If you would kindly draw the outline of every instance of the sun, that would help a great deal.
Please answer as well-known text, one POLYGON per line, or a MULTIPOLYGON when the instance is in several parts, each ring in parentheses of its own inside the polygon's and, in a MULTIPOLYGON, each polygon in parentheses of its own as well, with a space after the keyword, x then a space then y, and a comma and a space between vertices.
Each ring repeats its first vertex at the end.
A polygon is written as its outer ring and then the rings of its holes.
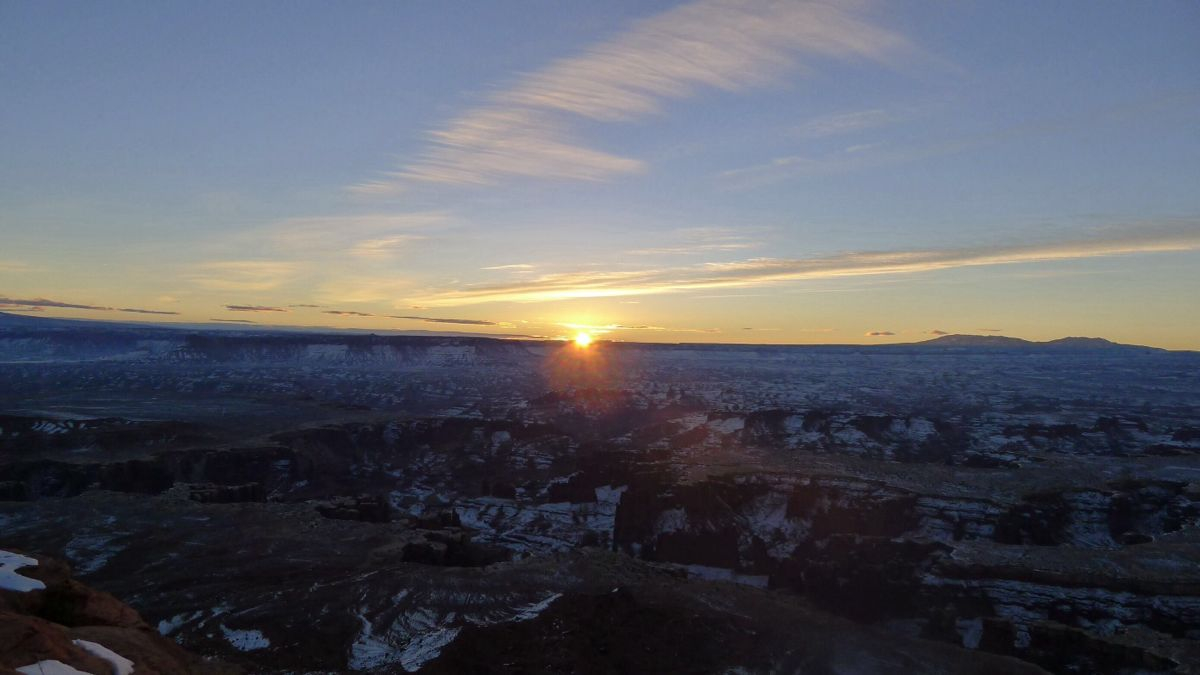
POLYGON ((592 343, 593 339, 591 335, 586 332, 580 332, 574 337, 574 341, 577 347, 582 348, 587 348, 592 343))

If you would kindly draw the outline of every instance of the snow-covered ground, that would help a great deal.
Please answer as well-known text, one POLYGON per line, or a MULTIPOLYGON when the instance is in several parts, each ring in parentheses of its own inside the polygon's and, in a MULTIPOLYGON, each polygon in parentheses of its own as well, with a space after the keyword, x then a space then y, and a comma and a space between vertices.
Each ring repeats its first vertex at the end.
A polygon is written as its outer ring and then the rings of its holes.
POLYGON ((113 669, 112 675, 131 675, 134 671, 134 662, 122 656, 98 643, 84 640, 72 640, 74 644, 89 653, 110 663, 113 669))
POLYGON ((0 550, 0 589, 22 592, 45 589, 45 584, 39 580, 29 578, 22 575, 17 571, 22 568, 38 566, 37 560, 29 557, 3 550, 0 550))
POLYGON ((361 607, 354 613, 362 628, 350 648, 348 668, 358 671, 375 669, 397 664, 406 671, 414 672, 439 655, 442 649, 456 639, 464 625, 472 624, 481 626, 534 619, 561 597, 561 593, 548 593, 545 597, 524 603, 506 603, 500 595, 490 604, 476 605, 480 598, 470 595, 459 597, 454 596, 410 598, 406 592, 393 597, 393 601, 406 608, 389 623, 382 625, 370 618, 366 607, 361 607), (456 600, 463 610, 435 610, 430 607, 435 599, 452 602, 456 600))
POLYGON ((229 628, 223 624, 219 625, 225 638, 234 648, 244 652, 253 651, 266 648, 270 646, 270 641, 260 630, 239 630, 229 628))
POLYGON ((45 660, 32 664, 16 668, 16 672, 26 675, 90 675, 90 674, 72 667, 57 660, 45 660))

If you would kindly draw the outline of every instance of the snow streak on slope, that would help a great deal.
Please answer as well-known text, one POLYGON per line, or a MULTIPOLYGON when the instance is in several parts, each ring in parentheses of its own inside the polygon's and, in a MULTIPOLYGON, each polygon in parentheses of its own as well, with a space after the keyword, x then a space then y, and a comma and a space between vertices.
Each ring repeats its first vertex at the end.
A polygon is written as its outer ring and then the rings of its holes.
POLYGON ((37 560, 29 557, 6 551, 0 549, 0 589, 22 592, 45 589, 45 584, 41 581, 20 575, 16 570, 25 567, 38 566, 37 560))

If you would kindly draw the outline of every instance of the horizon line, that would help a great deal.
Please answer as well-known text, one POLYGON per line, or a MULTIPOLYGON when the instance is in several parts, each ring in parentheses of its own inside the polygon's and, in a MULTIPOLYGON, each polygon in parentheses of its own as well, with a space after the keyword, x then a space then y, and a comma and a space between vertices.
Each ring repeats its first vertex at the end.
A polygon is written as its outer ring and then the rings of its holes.
MULTIPOLYGON (((545 342, 571 342, 570 336, 547 336, 422 329, 383 329, 255 323, 223 324, 212 321, 126 321, 81 317, 37 316, 0 310, 0 316, 25 319, 76 322, 134 327, 157 327, 181 330, 210 330, 214 332, 249 331, 267 331, 305 333, 317 335, 362 334, 382 336, 469 339, 545 342)), ((1097 336, 1067 335, 1047 340, 1034 340, 1005 334, 945 333, 934 335, 918 341, 896 342, 837 342, 815 343, 787 342, 702 342, 627 340, 593 336, 594 343, 603 344, 684 346, 793 347, 897 347, 927 345, 945 338, 964 337, 1021 341, 1032 346, 1045 345, 1060 341, 1074 339, 1102 340, 1119 347, 1146 349, 1176 353, 1198 353, 1200 349, 1180 349, 1118 342, 1097 336)))

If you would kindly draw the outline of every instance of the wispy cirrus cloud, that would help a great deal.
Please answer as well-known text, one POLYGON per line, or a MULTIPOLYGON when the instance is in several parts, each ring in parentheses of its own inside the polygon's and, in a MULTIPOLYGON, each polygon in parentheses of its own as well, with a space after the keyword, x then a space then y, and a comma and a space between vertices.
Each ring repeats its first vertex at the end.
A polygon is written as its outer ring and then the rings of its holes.
MULTIPOLYGON (((836 152, 815 155, 797 153, 778 156, 767 161, 722 171, 718 176, 726 185, 735 188, 752 188, 801 177, 836 174, 918 161, 971 151, 1005 143, 1135 120, 1169 110, 1194 108, 1200 92, 1189 91, 1161 93, 1120 104, 1081 110, 1069 115, 1027 120, 1019 123, 975 133, 908 145, 879 142, 856 144, 836 152)), ((886 121, 875 119, 874 111, 864 111, 866 115, 835 116, 815 121, 805 137, 804 125, 796 132, 807 139, 865 130, 875 121, 884 124, 903 121, 923 113, 916 109, 894 113, 886 121)))
POLYGON ((279 307, 251 305, 226 305, 224 306, 227 311, 246 312, 278 312, 285 313, 289 311, 288 309, 279 307))
POLYGON ((389 249, 397 249, 424 237, 421 233, 446 227, 454 221, 446 211, 425 211, 383 212, 286 218, 247 234, 252 238, 265 240, 278 250, 296 254, 357 252, 366 255, 376 255, 389 249))
POLYGON ((1154 227, 1150 225, 1105 233, 1089 238, 1021 245, 846 253, 801 259, 762 258, 679 267, 635 270, 571 272, 548 274, 509 283, 480 285, 438 292, 410 300, 428 306, 456 306, 492 302, 534 302, 582 298, 658 294, 705 289, 760 286, 805 280, 922 273, 946 269, 1059 261, 1127 255, 1200 250, 1200 222, 1183 222, 1154 227))
POLYGON ((391 256, 407 250, 415 242, 425 239, 424 236, 413 234, 402 234, 362 240, 353 244, 349 250, 350 254, 358 257, 377 258, 391 256))
POLYGON ((358 273, 334 275, 316 289, 313 299, 327 306, 334 307, 347 304, 389 302, 393 302, 398 298, 411 291, 411 281, 403 277, 398 278, 393 272, 385 271, 374 275, 358 273))
POLYGON ((556 324, 560 327, 567 328, 573 330, 582 330, 594 333, 606 333, 621 330, 648 331, 668 331, 666 327, 642 324, 631 325, 617 324, 613 323, 607 324, 591 324, 570 322, 556 324))
POLYGON ((235 260, 206 262, 195 265, 187 278, 197 286, 210 290, 237 291, 264 291, 276 289, 293 280, 298 275, 299 267, 297 263, 271 260, 235 260))
POLYGON ((670 233, 677 242, 673 245, 641 248, 628 251, 629 255, 692 255, 716 252, 743 250, 758 247, 761 243, 747 237, 745 233, 727 228, 686 228, 670 233))
POLYGON ((509 270, 522 272, 531 270, 535 267, 532 264, 522 263, 516 264, 507 264, 483 267, 482 270, 496 271, 509 270))
MULTIPOLYGON (((214 260, 191 265, 183 278, 201 289, 221 291, 259 292, 275 290, 301 281, 310 282, 323 277, 325 286, 339 288, 338 294, 313 298, 320 302, 330 304, 355 301, 366 291, 375 300, 379 294, 369 288, 355 287, 355 274, 366 268, 381 268, 429 237, 433 231, 449 226, 454 220, 444 211, 413 211, 409 212, 353 214, 287 218, 241 232, 226 239, 222 244, 229 250, 254 251, 256 258, 214 260)), ((393 275, 391 283, 393 287, 401 281, 393 275)))
POLYGON ((718 328, 690 328, 668 327, 645 324, 618 324, 614 323, 604 324, 559 323, 558 326, 574 330, 583 330, 595 334, 605 334, 620 331, 643 332, 690 333, 718 333, 722 331, 718 328))
POLYGON ((418 159, 379 179, 352 187, 359 193, 390 193, 412 182, 467 184, 489 184, 508 177, 530 177, 597 181, 645 170, 644 162, 585 146, 575 137, 574 122, 625 122, 661 112, 667 101, 691 97, 703 90, 738 91, 765 84, 796 67, 803 58, 888 61, 912 49, 906 38, 862 18, 862 1, 800 2, 793 0, 700 0, 633 23, 625 32, 517 79, 512 86, 496 92, 483 104, 459 116, 430 134, 430 144, 418 159))
POLYGON ((836 114, 815 118, 800 125, 794 130, 797 137, 810 139, 821 138, 863 131, 887 125, 896 121, 898 116, 884 109, 870 109, 836 114))

